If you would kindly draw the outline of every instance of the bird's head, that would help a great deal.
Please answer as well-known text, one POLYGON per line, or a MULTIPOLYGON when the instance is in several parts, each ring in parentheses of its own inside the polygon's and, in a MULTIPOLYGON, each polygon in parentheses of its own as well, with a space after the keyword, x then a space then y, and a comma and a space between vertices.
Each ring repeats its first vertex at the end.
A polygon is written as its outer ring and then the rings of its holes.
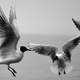
POLYGON ((24 46, 20 46, 20 51, 24 53, 26 51, 31 51, 31 50, 24 46))

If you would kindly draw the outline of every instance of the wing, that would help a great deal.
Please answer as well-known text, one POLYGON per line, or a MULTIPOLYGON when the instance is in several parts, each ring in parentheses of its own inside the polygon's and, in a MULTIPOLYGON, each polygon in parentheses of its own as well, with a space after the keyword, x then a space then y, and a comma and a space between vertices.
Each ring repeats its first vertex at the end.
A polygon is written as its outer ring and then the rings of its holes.
POLYGON ((52 60, 53 63, 56 59, 57 61, 56 51, 57 53, 58 48, 57 48, 53 46, 41 44, 37 44, 31 43, 28 45, 28 49, 32 50, 30 51, 35 51, 35 53, 37 53, 41 55, 48 56, 50 56, 52 60))
POLYGON ((78 29, 79 31, 80 29, 80 22, 76 21, 72 18, 72 20, 75 25, 78 29))
POLYGON ((7 24, 8 22, 8 21, 0 5, 0 15, 7 24))
POLYGON ((57 48, 52 46, 41 44, 36 44, 30 43, 28 47, 31 51, 34 51, 39 54, 42 55, 50 56, 53 55, 55 56, 57 49, 57 48))
POLYGON ((8 21, 5 16, 4 13, 0 7, 0 31, 1 35, 0 33, 1 37, 2 37, 4 38, 3 42, 0 47, 1 48, 8 48, 10 46, 15 45, 12 47, 16 48, 16 45, 19 39, 19 34, 20 33, 16 32, 17 31, 14 25, 13 24, 13 20, 15 19, 14 15, 15 17, 15 12, 13 12, 13 8, 12 7, 10 11, 9 22, 8 21), (17 35, 17 33, 18 33, 18 34, 17 35))
POLYGON ((15 46, 15 48, 17 44, 19 39, 20 39, 20 35, 18 30, 17 29, 18 24, 17 26, 16 15, 16 11, 13 5, 12 7, 11 5, 9 17, 9 22, 14 32, 15 36, 16 37, 14 42, 15 46))
POLYGON ((71 58, 71 51, 77 47, 80 41, 80 36, 78 37, 77 37, 72 40, 68 42, 63 46, 63 50, 66 55, 70 60, 71 58))

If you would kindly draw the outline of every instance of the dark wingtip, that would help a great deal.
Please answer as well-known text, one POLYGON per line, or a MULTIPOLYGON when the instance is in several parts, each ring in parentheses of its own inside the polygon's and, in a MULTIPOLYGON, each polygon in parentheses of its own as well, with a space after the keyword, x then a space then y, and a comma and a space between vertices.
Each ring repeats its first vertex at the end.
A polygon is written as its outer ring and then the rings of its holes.
POLYGON ((73 21, 74 21, 73 17, 72 20, 73 21))
POLYGON ((77 22, 72 18, 73 23, 76 25, 77 22))
POLYGON ((78 30, 80 30, 80 23, 72 18, 73 23, 74 23, 78 30))

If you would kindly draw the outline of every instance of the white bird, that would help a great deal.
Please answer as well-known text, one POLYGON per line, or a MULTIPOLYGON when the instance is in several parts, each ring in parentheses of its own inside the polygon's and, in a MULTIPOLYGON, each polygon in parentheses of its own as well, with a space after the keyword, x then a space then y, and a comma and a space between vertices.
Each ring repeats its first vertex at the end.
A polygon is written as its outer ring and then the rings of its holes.
POLYGON ((53 46, 42 44, 29 43, 28 47, 27 45, 28 49, 32 50, 30 51, 35 51, 33 52, 37 53, 41 55, 48 56, 51 58, 53 65, 55 61, 58 69, 58 75, 60 76, 62 73, 65 74, 67 73, 66 69, 67 67, 67 63, 71 63, 71 58, 72 58, 71 54, 72 50, 73 50, 77 47, 80 42, 80 36, 77 37, 69 41, 62 46, 61 50, 60 50, 57 48, 53 46))
POLYGON ((18 73, 9 65, 11 64, 20 62, 22 60, 24 53, 24 52, 28 50, 25 46, 20 46, 20 50, 17 49, 17 44, 20 37, 20 36, 16 28, 15 27, 14 20, 16 20, 16 16, 15 7, 14 9, 11 5, 9 17, 9 22, 7 19, 1 7, 0 8, 0 36, 2 39, 2 44, 0 46, 0 64, 6 64, 8 67, 8 69, 13 75, 14 76, 16 77, 16 73, 18 73))

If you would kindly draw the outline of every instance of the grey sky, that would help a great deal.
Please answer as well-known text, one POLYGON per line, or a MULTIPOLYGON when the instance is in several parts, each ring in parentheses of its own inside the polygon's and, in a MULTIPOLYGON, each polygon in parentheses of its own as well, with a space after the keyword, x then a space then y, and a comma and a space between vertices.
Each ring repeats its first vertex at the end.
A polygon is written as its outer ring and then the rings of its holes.
MULTIPOLYGON (((19 25, 18 29, 19 27, 20 32, 28 34, 28 33, 41 34, 65 34, 70 35, 79 33, 78 30, 77 30, 72 22, 72 18, 77 19, 75 20, 80 20, 80 1, 78 0, 16 0, 16 8, 17 16, 19 25)), ((9 8, 11 4, 11 1, 9 0, 0 0, 0 4, 4 10, 7 16, 8 16, 9 10, 11 8, 9 8)))

